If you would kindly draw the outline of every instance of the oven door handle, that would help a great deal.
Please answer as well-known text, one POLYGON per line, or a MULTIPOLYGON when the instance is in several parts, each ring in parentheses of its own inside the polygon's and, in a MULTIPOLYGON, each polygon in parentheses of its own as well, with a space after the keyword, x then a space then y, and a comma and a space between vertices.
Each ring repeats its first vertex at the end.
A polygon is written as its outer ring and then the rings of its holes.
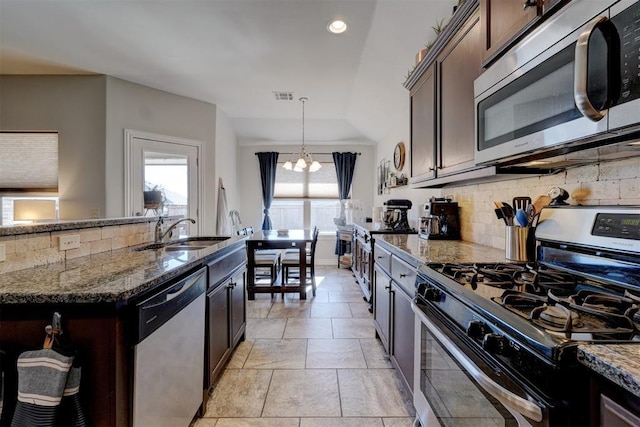
POLYGON ((419 307, 413 302, 411 302, 412 309, 421 321, 438 340, 454 357, 467 371, 480 386, 506 406, 508 406, 529 419, 539 422, 543 419, 542 409, 537 405, 511 392, 495 382, 483 372, 430 320, 429 320, 419 307))

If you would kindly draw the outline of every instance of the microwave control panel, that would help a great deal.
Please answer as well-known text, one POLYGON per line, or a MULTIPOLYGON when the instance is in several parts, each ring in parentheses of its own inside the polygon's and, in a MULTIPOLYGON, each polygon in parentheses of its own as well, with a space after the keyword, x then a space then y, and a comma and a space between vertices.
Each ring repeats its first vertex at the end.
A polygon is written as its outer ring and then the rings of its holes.
POLYGON ((625 103, 640 98, 640 2, 637 2, 619 14, 612 18, 612 20, 617 30, 620 40, 621 91, 618 103, 625 103))

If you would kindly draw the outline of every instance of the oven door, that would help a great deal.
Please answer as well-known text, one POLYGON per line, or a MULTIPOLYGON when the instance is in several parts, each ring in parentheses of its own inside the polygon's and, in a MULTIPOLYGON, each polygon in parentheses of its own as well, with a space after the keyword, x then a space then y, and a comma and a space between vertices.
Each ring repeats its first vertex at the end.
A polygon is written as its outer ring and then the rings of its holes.
POLYGON ((447 328, 437 319, 428 317, 414 301, 411 306, 415 316, 414 404, 417 416, 424 427, 443 425, 489 425, 522 426, 538 425, 547 418, 547 409, 539 403, 527 398, 525 393, 498 368, 490 366, 462 342, 443 332, 447 328))

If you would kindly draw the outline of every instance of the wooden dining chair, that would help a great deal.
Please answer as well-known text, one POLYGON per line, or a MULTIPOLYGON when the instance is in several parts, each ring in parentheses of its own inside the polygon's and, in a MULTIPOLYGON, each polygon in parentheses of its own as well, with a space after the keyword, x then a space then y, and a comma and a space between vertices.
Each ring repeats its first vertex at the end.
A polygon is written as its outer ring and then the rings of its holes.
POLYGON ((319 232, 318 228, 314 226, 312 233, 312 241, 308 248, 306 248, 306 271, 303 275, 300 271, 300 253, 298 249, 287 249, 282 259, 282 285, 283 289, 287 285, 289 278, 296 278, 302 282, 302 280, 307 281, 307 277, 310 277, 313 296, 316 296, 315 267, 315 254, 319 232))
MULTIPOLYGON (((278 275, 280 273, 282 260, 281 251, 277 250, 256 250, 254 254, 254 261, 255 265, 254 270, 254 277, 257 279, 263 279, 268 278, 270 281, 270 285, 276 284, 278 275)), ((237 232, 238 235, 244 235, 251 236, 254 232, 253 227, 245 227, 237 232)))

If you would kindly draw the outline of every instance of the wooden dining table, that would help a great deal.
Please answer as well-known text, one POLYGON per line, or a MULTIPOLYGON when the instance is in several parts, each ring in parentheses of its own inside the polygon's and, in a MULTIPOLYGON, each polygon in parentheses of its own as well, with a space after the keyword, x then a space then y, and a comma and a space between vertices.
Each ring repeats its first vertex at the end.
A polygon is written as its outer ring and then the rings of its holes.
MULTIPOLYGON (((249 300, 255 300, 255 293, 269 293, 298 292, 301 300, 305 300, 307 289, 306 276, 306 246, 313 241, 313 231, 309 229, 293 229, 280 233, 276 230, 261 230, 256 232, 246 240, 247 250, 247 292, 249 300), (255 275, 255 251, 264 249, 298 249, 300 260, 300 279, 298 285, 281 285, 280 275, 276 278, 275 282, 268 285, 260 284, 256 284, 255 275)), ((315 284, 311 284, 315 295, 315 284)))

